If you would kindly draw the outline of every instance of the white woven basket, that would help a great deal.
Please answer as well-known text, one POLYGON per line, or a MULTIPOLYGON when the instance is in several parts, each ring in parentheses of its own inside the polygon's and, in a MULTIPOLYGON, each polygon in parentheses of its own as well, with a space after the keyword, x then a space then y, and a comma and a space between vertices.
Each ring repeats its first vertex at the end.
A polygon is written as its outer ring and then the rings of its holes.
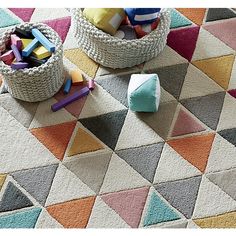
MULTIPOLYGON (((54 43, 56 47, 55 51, 45 64, 40 66, 27 69, 14 70, 9 66, 0 61, 0 72, 4 79, 4 85, 6 89, 13 97, 24 101, 33 102, 41 101, 47 99, 51 97, 58 92, 64 81, 63 70, 63 46, 61 40, 59 36, 53 29, 46 25, 41 23, 25 23, 17 26, 18 27, 25 30, 30 30, 33 28, 38 28, 50 41, 54 43)), ((15 26, 3 33, 0 37, 0 52, 5 50, 5 45, 9 40, 11 34, 15 31, 15 26)))
POLYGON ((118 38, 110 35, 97 28, 93 25, 84 17, 81 9, 71 9, 72 17, 72 21, 73 33, 78 42, 80 48, 91 58, 100 64, 107 67, 116 68, 120 68, 131 67, 142 63, 151 59, 155 57, 162 51, 166 44, 167 36, 169 32, 170 24, 170 9, 162 9, 160 16, 160 22, 157 28, 149 34, 140 39, 128 40, 118 38))

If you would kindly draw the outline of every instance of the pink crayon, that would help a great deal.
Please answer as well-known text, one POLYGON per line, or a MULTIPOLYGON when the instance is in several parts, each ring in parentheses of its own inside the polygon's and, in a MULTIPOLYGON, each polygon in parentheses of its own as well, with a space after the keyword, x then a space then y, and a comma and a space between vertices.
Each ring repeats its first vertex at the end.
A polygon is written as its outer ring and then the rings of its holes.
POLYGON ((16 45, 12 44, 11 47, 11 48, 13 51, 14 55, 16 59, 16 61, 18 61, 19 62, 23 60, 21 55, 16 45))
POLYGON ((51 110, 54 112, 59 110, 60 109, 77 100, 87 95, 88 95, 90 90, 86 87, 83 88, 79 91, 77 91, 71 95, 60 101, 56 103, 51 106, 51 110))
POLYGON ((15 58, 14 54, 12 50, 11 50, 9 51, 8 51, 2 55, 1 55, 0 59, 5 62, 6 61, 13 60, 15 58))
POLYGON ((11 68, 14 69, 23 69, 28 67, 28 63, 24 62, 15 62, 11 64, 11 68))
POLYGON ((91 91, 94 90, 95 86, 95 83, 93 79, 89 79, 88 84, 89 91, 90 89, 91 91))
POLYGON ((11 37, 11 44, 13 45, 17 45, 15 46, 19 49, 17 50, 21 50, 23 45, 22 42, 22 41, 16 34, 12 34, 11 37))

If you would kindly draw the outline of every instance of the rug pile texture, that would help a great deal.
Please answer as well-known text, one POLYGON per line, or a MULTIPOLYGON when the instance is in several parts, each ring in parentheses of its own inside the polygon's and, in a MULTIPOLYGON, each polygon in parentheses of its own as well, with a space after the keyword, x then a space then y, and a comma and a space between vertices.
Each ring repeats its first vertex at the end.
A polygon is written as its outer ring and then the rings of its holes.
MULTIPOLYGON (((171 31, 168 36, 167 46, 159 56, 148 62, 132 68, 115 70, 102 67, 90 59, 79 49, 71 31, 70 12, 66 9, 0 9, 0 33, 9 27, 25 21, 36 22, 45 22, 58 32, 64 43, 64 64, 66 70, 79 68, 86 78, 94 78, 97 86, 88 97, 81 99, 54 113, 49 109, 52 104, 64 97, 62 90, 51 99, 38 103, 29 103, 16 100, 6 93, 0 95, 0 228, 142 228, 162 227, 167 228, 175 228, 236 227, 236 59, 236 12, 231 9, 172 9, 171 31), (158 113, 133 113, 127 109, 127 89, 131 73, 157 73, 160 79, 161 89, 161 102, 158 113)), ((72 93, 79 87, 73 87, 72 93)))

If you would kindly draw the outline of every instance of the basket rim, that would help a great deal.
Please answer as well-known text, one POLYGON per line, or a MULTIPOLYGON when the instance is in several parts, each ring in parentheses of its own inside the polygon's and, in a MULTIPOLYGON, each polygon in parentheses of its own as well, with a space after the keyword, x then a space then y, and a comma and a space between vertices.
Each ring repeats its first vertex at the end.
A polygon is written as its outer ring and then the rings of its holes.
MULTIPOLYGON (((58 49, 63 46, 61 39, 57 32, 45 23, 37 23, 26 22, 19 24, 12 26, 14 27, 9 28, 5 31, 0 34, 0 44, 2 39, 3 41, 4 36, 8 33, 15 32, 12 30, 14 30, 17 28, 15 27, 20 28, 24 26, 34 27, 37 28, 41 26, 45 27, 46 28, 50 31, 50 33, 55 35, 58 41, 59 42, 54 42, 54 43, 56 47, 55 53, 52 54, 48 60, 44 64, 30 68, 26 68, 17 70, 12 69, 9 65, 7 65, 2 61, 0 61, 0 72, 2 75, 9 74, 14 75, 21 73, 25 74, 34 73, 37 68, 37 70, 44 69, 45 69, 52 66, 51 62, 52 62, 55 57, 59 55, 58 49), (2 69, 6 71, 5 72, 3 71, 2 70, 2 69)), ((2 40, 2 44, 5 44, 4 40, 3 42, 2 40)), ((1 53, 1 49, 0 51, 1 53)))

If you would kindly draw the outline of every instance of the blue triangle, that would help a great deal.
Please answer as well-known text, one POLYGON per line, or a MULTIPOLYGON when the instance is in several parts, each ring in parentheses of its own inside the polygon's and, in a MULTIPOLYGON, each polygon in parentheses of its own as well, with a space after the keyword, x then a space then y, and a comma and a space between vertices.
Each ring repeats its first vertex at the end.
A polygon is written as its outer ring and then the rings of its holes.
POLYGON ((162 200, 160 198, 157 194, 153 192, 151 196, 151 197, 147 211, 147 213, 144 220, 144 226, 146 226, 155 224, 163 222, 171 221, 180 219, 180 216, 175 212, 162 200))
POLYGON ((25 211, 18 212, 13 214, 5 215, 0 217, 0 228, 34 228, 38 218, 41 211, 41 209, 39 208, 35 208, 25 211))
POLYGON ((170 28, 177 28, 185 26, 192 25, 191 21, 190 21, 179 13, 179 12, 174 9, 172 9, 171 12, 171 23, 170 28))
POLYGON ((14 18, 3 9, 0 8, 0 20, 1 18, 0 24, 0 28, 11 26, 13 25, 20 24, 20 21, 15 18, 14 18))

